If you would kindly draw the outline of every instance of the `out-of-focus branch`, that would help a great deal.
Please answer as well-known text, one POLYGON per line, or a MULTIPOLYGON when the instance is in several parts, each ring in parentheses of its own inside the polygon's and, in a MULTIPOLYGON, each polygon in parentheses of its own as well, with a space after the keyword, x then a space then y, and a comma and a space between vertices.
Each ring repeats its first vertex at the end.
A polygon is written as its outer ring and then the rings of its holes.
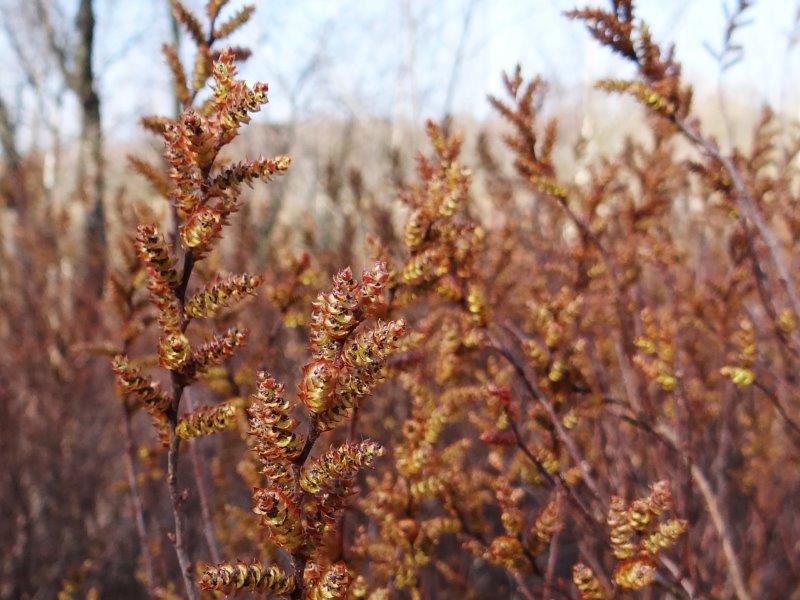
POLYGON ((134 512, 137 534, 139 538, 141 556, 144 568, 148 594, 151 598, 155 598, 155 580, 152 555, 150 550, 147 531, 144 518, 144 509, 135 466, 133 437, 131 425, 132 413, 123 403, 123 423, 122 428, 123 440, 125 448, 124 459, 126 471, 134 512))
POLYGON ((68 53, 63 43, 58 38, 50 16, 50 10, 42 0, 35 0, 34 5, 37 17, 44 33, 48 48, 53 57, 56 61, 58 67, 68 87, 74 90, 77 87, 75 73, 68 60, 68 53))
POLYGON ((16 129, 15 125, 12 120, 4 100, 0 96, 0 147, 2 147, 7 167, 11 171, 16 171, 19 167, 21 160, 19 151, 17 146, 16 129))
POLYGON ((717 500, 705 475, 696 465, 692 465, 691 474, 703 498, 715 529, 721 541, 723 552, 728 568, 736 595, 739 600, 751 600, 751 596, 745 583, 739 559, 735 551, 729 533, 731 529, 728 523, 724 520, 717 500))
POLYGON ((480 0, 469 0, 466 7, 463 12, 463 17, 461 31, 457 47, 455 52, 447 88, 442 114, 442 118, 446 120, 451 116, 453 103, 466 48, 466 44, 469 37, 469 33, 475 10, 480 0))
MULTIPOLYGON (((194 438, 187 441, 190 460, 191 462, 201 510, 202 530, 212 561, 216 564, 221 561, 221 555, 214 528, 210 507, 210 496, 205 475, 198 451, 197 446, 197 442, 194 438)), ((185 393, 187 405, 187 409, 192 413, 195 409, 195 404, 187 389, 185 393)))
POLYGON ((552 405, 535 383, 533 377, 531 377, 524 362, 519 360, 509 348, 493 336, 492 344, 495 349, 503 355, 512 366, 529 392, 546 413, 559 439, 565 446, 576 465, 581 471, 585 483, 605 511, 606 504, 589 467, 589 463, 583 456, 574 441, 564 428, 552 405))
POLYGON ((786 293, 796 318, 800 319, 800 299, 795 284, 781 255, 781 249, 776 237, 765 221, 755 202, 749 192, 739 170, 730 158, 721 152, 717 145, 679 117, 675 117, 673 121, 683 134, 709 157, 719 162, 728 174, 731 180, 735 192, 734 196, 741 217, 748 219, 753 225, 767 247, 770 258, 780 283, 786 293))
POLYGON ((0 147, 3 151, 6 176, 14 180, 14 186, 3 186, 2 192, 6 199, 6 205, 15 210, 20 211, 24 209, 24 203, 23 196, 17 186, 24 181, 21 175, 21 158, 17 143, 16 128, 3 99, 0 96, 0 147))

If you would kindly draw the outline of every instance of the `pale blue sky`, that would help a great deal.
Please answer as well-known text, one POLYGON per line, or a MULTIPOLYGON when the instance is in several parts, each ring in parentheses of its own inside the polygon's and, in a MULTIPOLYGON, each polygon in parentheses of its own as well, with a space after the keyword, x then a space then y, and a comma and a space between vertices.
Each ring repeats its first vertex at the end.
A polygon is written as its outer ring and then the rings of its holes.
MULTIPOLYGON (((270 82, 272 103, 265 118, 282 119, 294 113, 302 116, 345 115, 355 112, 420 119, 441 114, 466 8, 474 3, 473 15, 464 45, 464 59, 453 94, 454 111, 482 117, 487 114, 485 95, 498 89, 500 71, 521 62, 527 73, 538 73, 566 88, 584 86, 587 81, 609 75, 625 75, 625 65, 590 41, 580 25, 568 21, 560 13, 576 5, 572 0, 297 0, 293 1, 255 0, 258 7, 254 20, 233 40, 251 46, 256 52, 243 71, 248 78, 270 82)), ((124 138, 131 134, 132 116, 169 109, 168 96, 160 92, 168 78, 157 49, 167 37, 166 0, 98 0, 98 66, 101 72, 106 124, 124 138)), ((787 52, 787 42, 800 1, 794 0, 757 0, 750 14, 754 23, 740 32, 738 40, 745 46, 746 58, 726 75, 726 81, 741 94, 754 99, 761 96, 775 104, 782 98, 787 110, 797 98, 798 51, 787 52)), ((724 24, 721 0, 638 0, 639 15, 649 22, 658 41, 675 41, 688 76, 702 93, 716 87, 717 65, 704 48, 704 41, 719 47, 724 24)), ((18 70, 11 68, 6 92, 21 88, 18 70)), ((67 19, 74 0, 61 0, 67 19)), ((579 3, 605 6, 605 2, 579 3)), ((22 94, 26 106, 33 103, 22 94)), ((187 0, 196 7, 201 1, 187 0)), ((70 112, 68 99, 63 111, 70 112)))

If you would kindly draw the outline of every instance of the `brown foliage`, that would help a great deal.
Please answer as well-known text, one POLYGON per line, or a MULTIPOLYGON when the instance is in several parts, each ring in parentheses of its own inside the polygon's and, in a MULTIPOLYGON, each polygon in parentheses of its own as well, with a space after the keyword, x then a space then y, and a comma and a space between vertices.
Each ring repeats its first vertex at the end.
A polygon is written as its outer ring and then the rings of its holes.
MULTIPOLYGON (((553 154, 561 140, 556 121, 542 119, 547 85, 516 70, 503 78, 507 97, 489 99, 509 127, 504 155, 483 136, 473 167, 461 136, 428 122, 431 153, 417 156, 416 176, 400 183, 397 196, 404 210, 403 231, 395 231, 384 206, 360 203, 358 216, 375 227, 367 252, 346 239, 335 252, 322 252, 312 231, 295 230, 307 248, 290 257, 257 245, 243 184, 268 183, 289 168, 288 157, 230 162, 222 152, 267 100, 267 86, 239 81, 235 66, 247 53, 216 44, 251 17, 250 6, 217 23, 225 0, 209 0, 205 20, 175 0, 173 12, 197 47, 192 82, 175 49, 165 49, 181 114, 144 121, 164 142, 164 164, 130 161, 171 208, 170 219, 138 225, 128 202, 119 201, 119 257, 101 305, 56 266, 66 251, 34 186, 26 185, 27 210, 14 215, 12 243, 3 245, 0 389, 3 507, 1 597, 101 595, 105 597, 211 597, 242 592, 306 598, 550 597, 613 598, 646 588, 651 597, 790 598, 800 577, 796 547, 800 526, 792 500, 800 489, 796 466, 800 444, 797 367, 800 351, 795 273, 798 265, 798 139, 766 111, 749 147, 723 152, 692 115, 691 91, 672 52, 660 49, 628 0, 613 1, 611 10, 574 10, 597 40, 636 66, 635 80, 602 82, 599 87, 633 96, 645 109, 647 133, 628 140, 618 152, 596 158, 577 146, 571 158, 583 168, 582 177, 566 178, 553 154), (343 258, 368 265, 357 276, 343 258), (111 358, 111 370, 90 359, 92 355, 111 358)), ((371 195, 357 166, 346 166, 355 204, 371 195)), ((331 172, 331 195, 345 197, 331 172)))

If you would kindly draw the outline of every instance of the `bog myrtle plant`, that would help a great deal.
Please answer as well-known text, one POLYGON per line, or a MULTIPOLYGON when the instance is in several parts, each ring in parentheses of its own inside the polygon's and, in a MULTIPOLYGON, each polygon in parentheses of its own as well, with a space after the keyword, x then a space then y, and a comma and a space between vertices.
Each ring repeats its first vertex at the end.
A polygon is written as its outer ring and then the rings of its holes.
MULTIPOLYGON (((390 168, 397 195, 383 204, 384 185, 371 189, 370 164, 331 165, 326 188, 337 210, 346 211, 338 246, 289 221, 277 229, 295 253, 265 248, 249 188, 271 195, 291 166, 288 156, 237 159, 236 137, 267 102, 267 84, 243 82, 237 68, 250 52, 228 44, 255 9, 209 0, 203 16, 172 0, 173 15, 188 43, 163 47, 173 81, 175 115, 142 119, 162 147, 161 161, 131 156, 131 167, 149 182, 151 206, 134 212, 120 200, 119 264, 109 277, 102 335, 112 340, 93 350, 110 356, 122 415, 125 479, 101 493, 130 501, 139 565, 125 564, 151 598, 253 596, 323 599, 467 598, 789 598, 800 575, 795 548, 800 526, 791 501, 800 488, 796 465, 800 443, 797 369, 800 308, 796 283, 800 135, 766 109, 746 147, 723 148, 697 117, 691 88, 673 51, 660 46, 628 0, 566 13, 630 68, 630 78, 599 81, 597 87, 640 109, 641 127, 618 148, 598 154, 583 139, 573 146, 550 111, 547 83, 516 68, 503 75, 503 94, 488 99, 505 128, 501 142, 486 132, 471 142, 450 123, 426 123, 428 144, 407 174, 396 156, 390 168)), ((90 396, 91 386, 70 376, 59 350, 68 340, 87 345, 66 313, 64 289, 43 287, 39 299, 21 273, 1 274, 0 298, 21 327, 46 345, 57 379, 90 396)), ((101 548, 122 533, 108 526, 71 563, 58 579, 62 599, 104 591, 104 576, 120 567, 101 548)), ((8 343, 0 383, 22 399, 60 393, 35 376, 29 349, 8 343)), ((34 508, 21 500, 15 517, 37 539, 34 508)), ((34 249, 36 236, 22 226, 19 240, 34 249)), ((33 274, 50 259, 30 251, 33 274)), ((40 419, 59 424, 66 417, 40 410, 40 419)))

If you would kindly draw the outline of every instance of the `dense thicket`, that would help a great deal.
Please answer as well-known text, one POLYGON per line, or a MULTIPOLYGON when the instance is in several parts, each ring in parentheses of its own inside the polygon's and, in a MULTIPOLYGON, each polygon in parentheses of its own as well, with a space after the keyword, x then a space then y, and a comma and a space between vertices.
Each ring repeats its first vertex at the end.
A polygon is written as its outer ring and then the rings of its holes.
POLYGON ((164 146, 161 163, 131 156, 130 165, 149 182, 146 202, 129 192, 108 203, 110 268, 101 300, 85 282, 97 272, 65 269, 64 255, 80 258, 85 248, 64 237, 39 188, 37 157, 18 157, 6 173, 0 292, 0 446, 3 455, 0 597, 207 597, 248 592, 296 598, 604 598, 623 597, 794 598, 800 579, 798 495, 800 310, 796 281, 800 227, 800 136, 766 109, 746 147, 723 150, 694 116, 691 89, 672 53, 656 44, 628 0, 568 13, 633 68, 632 79, 601 81, 599 88, 631 96, 644 107, 640 130, 614 154, 593 156, 582 143, 568 150, 577 176, 565 177, 552 156, 562 142, 557 121, 541 116, 548 99, 546 83, 516 70, 504 76, 506 96, 489 100, 506 123, 504 143, 483 135, 469 154, 451 123, 427 123, 429 146, 417 156, 414 177, 396 176, 396 212, 366 185, 365 164, 331 165, 327 191, 341 212, 340 231, 315 231, 304 222, 266 237, 245 188, 265 184, 266 194, 291 166, 288 156, 241 158, 228 146, 267 100, 267 85, 241 82, 235 67, 249 52, 224 44, 254 11, 210 0, 203 18, 175 0, 174 13, 196 51, 190 73, 172 46, 164 46, 180 114, 142 119, 164 146))

